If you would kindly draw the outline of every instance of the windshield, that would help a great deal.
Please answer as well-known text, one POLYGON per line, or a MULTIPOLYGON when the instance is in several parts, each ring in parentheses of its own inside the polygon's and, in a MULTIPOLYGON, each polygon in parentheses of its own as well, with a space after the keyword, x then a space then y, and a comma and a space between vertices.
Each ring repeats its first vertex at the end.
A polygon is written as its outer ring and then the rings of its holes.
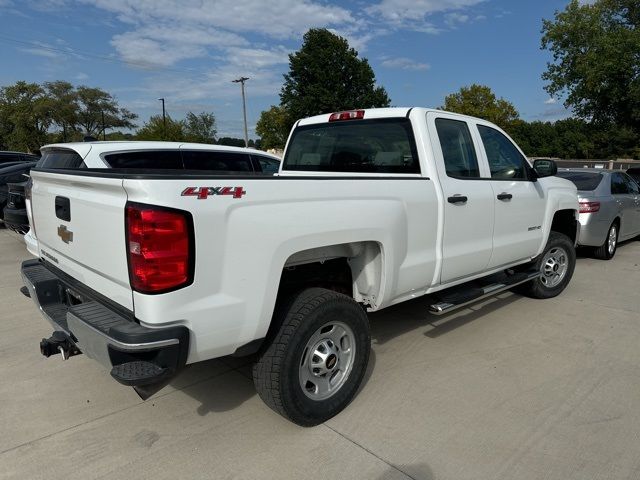
POLYGON ((410 121, 404 117, 382 119, 342 121, 304 126, 296 128, 289 143, 283 163, 283 170, 296 171, 316 171, 366 173, 421 173, 410 121))
POLYGON ((572 181, 580 191, 592 191, 596 189, 602 180, 602 174, 594 172, 584 172, 565 171, 557 173, 557 176, 572 181))

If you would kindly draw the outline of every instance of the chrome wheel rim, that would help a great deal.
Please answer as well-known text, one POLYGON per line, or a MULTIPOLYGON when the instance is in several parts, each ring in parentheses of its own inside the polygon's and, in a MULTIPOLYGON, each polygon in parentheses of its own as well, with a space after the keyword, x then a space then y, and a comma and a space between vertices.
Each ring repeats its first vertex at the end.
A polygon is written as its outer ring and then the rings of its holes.
POLYGON ((608 254, 612 256, 615 251, 615 250, 617 242, 617 229, 615 225, 613 225, 610 229, 608 237, 608 254))
POLYGON ((303 392, 309 398, 317 401, 326 399, 337 393, 345 384, 352 370, 355 358, 356 349, 355 336, 351 328, 343 322, 328 322, 315 331, 308 341, 303 351, 299 364, 299 382, 303 392))
POLYGON ((541 271, 542 275, 540 278, 542 283, 548 288, 553 288, 562 282, 566 274, 568 266, 568 255, 565 249, 561 247, 552 247, 545 255, 542 261, 541 271))

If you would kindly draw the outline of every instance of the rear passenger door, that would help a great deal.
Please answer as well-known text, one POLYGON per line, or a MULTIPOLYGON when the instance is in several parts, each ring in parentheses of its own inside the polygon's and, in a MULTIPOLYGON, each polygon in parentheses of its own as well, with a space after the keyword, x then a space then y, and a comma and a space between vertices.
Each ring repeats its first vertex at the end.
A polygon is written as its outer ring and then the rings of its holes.
POLYGON ((636 202, 631 190, 631 186, 626 179, 626 175, 620 172, 615 172, 611 174, 611 192, 616 202, 621 213, 621 219, 620 232, 619 236, 621 240, 627 239, 635 233, 636 202))
POLYGON ((495 218, 493 240, 493 253, 488 268, 497 268, 535 255, 543 241, 543 232, 542 227, 545 214, 546 203, 544 192, 539 183, 532 181, 529 164, 525 157, 510 139, 498 130, 488 125, 477 122, 476 126, 481 145, 481 155, 489 166, 490 182, 493 191, 495 207, 495 218))
POLYGON ((428 112, 427 123, 440 184, 444 195, 444 228, 443 233, 441 283, 449 282, 484 271, 487 267, 492 253, 494 218, 494 197, 490 182, 482 179, 482 170, 487 170, 480 162, 469 124, 460 117, 444 113, 428 112))
POLYGON ((629 189, 634 200, 635 205, 635 209, 632 215, 632 224, 634 228, 634 234, 640 234, 640 187, 636 181, 632 177, 627 174, 623 174, 626 180, 629 189))

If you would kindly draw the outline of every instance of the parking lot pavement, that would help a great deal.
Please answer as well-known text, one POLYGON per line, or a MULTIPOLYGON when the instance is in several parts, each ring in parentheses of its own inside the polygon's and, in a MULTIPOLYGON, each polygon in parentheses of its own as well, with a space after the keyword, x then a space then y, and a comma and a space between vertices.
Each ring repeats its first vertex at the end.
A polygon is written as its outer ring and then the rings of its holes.
POLYGON ((29 257, 18 236, 0 229, 0 479, 86 479, 97 478, 210 479, 305 478, 309 476, 339 479, 607 479, 640 478, 640 294, 640 241, 624 244, 610 263, 580 257, 574 278, 563 296, 542 302, 508 294, 443 318, 427 315, 425 300, 416 300, 372 315, 373 359, 361 392, 348 409, 322 426, 305 430, 286 421, 265 407, 254 392, 247 360, 223 358, 189 367, 169 386, 144 403, 128 388, 119 385, 97 364, 81 355, 66 362, 40 357, 38 341, 52 332, 29 300, 20 295, 19 263, 29 257))

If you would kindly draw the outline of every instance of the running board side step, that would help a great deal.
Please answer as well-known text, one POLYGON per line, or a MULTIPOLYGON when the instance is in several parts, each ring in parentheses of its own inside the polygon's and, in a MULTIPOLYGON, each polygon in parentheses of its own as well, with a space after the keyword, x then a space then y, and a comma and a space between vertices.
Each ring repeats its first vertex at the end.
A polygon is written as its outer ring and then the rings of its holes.
POLYGON ((429 305, 428 309, 431 314, 436 315, 442 315, 500 293, 521 284, 537 279, 542 273, 538 271, 529 271, 527 272, 515 273, 502 282, 474 288, 472 286, 468 291, 450 295, 446 295, 437 303, 429 305))

